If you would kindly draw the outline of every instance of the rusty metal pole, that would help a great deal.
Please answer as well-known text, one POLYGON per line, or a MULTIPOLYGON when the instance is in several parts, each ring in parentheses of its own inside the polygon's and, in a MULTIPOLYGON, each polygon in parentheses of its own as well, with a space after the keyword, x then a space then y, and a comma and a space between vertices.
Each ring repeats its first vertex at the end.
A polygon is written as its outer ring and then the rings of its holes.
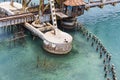
POLYGON ((42 16, 44 13, 44 0, 42 0, 42 16))

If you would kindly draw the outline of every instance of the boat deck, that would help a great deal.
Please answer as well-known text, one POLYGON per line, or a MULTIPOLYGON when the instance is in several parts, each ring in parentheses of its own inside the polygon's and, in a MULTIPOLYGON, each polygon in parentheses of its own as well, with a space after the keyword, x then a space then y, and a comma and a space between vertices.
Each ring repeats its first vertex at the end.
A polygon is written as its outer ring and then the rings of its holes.
POLYGON ((61 12, 56 12, 56 15, 61 18, 67 18, 68 16, 61 12))

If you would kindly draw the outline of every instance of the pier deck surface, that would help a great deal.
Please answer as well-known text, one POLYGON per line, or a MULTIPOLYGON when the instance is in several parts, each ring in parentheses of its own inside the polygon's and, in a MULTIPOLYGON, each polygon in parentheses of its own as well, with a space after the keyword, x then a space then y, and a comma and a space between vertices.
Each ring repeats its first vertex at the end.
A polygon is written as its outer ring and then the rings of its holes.
POLYGON ((56 12, 56 15, 61 18, 67 18, 68 16, 61 12, 56 12))

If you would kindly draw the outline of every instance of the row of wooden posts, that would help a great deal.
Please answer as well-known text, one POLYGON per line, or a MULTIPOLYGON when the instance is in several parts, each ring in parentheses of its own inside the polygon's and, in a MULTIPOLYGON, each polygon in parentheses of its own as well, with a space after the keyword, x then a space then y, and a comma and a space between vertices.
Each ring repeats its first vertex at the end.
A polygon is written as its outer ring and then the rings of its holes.
POLYGON ((103 44, 100 39, 90 32, 84 27, 80 25, 78 25, 80 31, 83 35, 84 36, 86 37, 87 41, 90 41, 91 43, 91 47, 93 47, 96 51, 97 52, 99 53, 100 57, 100 59, 103 59, 103 69, 105 73, 104 74, 104 78, 105 76, 106 80, 117 80, 116 71, 114 64, 111 63, 111 57, 112 57, 110 53, 110 51, 109 53, 103 44))

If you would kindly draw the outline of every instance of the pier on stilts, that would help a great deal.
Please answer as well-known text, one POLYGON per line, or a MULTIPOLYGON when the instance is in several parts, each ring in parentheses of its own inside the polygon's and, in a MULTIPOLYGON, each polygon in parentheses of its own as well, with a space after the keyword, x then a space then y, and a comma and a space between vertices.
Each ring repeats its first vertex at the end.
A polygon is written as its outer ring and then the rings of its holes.
MULTIPOLYGON (((39 5, 34 6, 30 7, 28 7, 26 12, 22 11, 22 5, 21 7, 19 3, 19 7, 14 9, 11 9, 11 6, 10 9, 11 10, 9 10, 4 7, 4 3, 3 3, 1 4, 0 5, 0 10, 2 13, 3 11, 5 15, 6 14, 9 16, 4 16, 0 18, 0 27, 11 25, 24 23, 27 22, 25 21, 30 22, 35 20, 35 15, 38 15, 35 13, 39 11, 38 10, 39 5)), ((94 1, 88 0, 88 2, 85 2, 81 0, 81 2, 84 2, 84 4, 80 4, 80 5, 77 4, 76 6, 85 6, 80 8, 83 9, 82 11, 87 10, 88 10, 93 7, 98 7, 103 8, 104 5, 106 5, 110 4, 114 6, 118 3, 120 3, 120 0, 106 0, 94 1)), ((76 19, 71 19, 70 18, 70 17, 74 18, 75 15, 70 15, 68 14, 70 13, 65 13, 65 10, 60 10, 59 8, 55 8, 56 13, 56 17, 57 15, 62 21, 62 18, 64 23, 64 19, 67 19, 72 21, 73 20, 74 23, 74 21, 76 19)), ((50 16, 51 16, 50 14, 52 13, 48 12, 47 14, 44 14, 44 16, 40 16, 46 21, 51 21, 50 16), (48 20, 45 20, 46 19, 48 20)), ((83 11, 81 15, 81 12, 80 14, 81 10, 77 10, 78 14, 76 14, 76 16, 82 15, 84 13, 83 11)), ((5 2, 5 5, 8 5, 9 3, 10 2, 5 2)), ((14 2, 14 4, 18 5, 18 3, 14 2)), ((70 24, 67 22, 65 23, 63 24, 70 24)), ((71 25, 72 26, 75 26, 73 25, 72 24, 71 22, 71 25)), ((68 4, 72 4, 70 3, 72 2, 68 3, 68 4)), ((10 4, 8 7, 9 9, 10 4)), ((64 7, 63 7, 61 8, 66 8, 64 7)), ((74 4, 76 4, 75 2, 74 4)))

